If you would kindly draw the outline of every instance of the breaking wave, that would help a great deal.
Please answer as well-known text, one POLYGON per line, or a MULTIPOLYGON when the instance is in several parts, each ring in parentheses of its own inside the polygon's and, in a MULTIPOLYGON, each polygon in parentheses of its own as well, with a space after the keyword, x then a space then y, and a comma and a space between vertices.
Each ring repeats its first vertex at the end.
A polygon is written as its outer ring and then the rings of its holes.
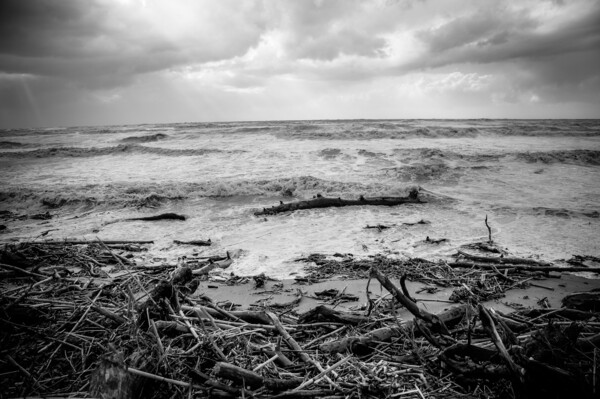
POLYGON ((16 152, 0 152, 0 156, 5 157, 17 157, 21 158, 26 157, 46 158, 47 157, 89 157, 109 155, 136 154, 153 154, 167 156, 195 156, 213 153, 220 153, 243 152, 239 150, 233 151, 225 151, 217 149, 170 149, 155 147, 150 147, 132 144, 124 144, 120 145, 107 147, 93 147, 89 148, 79 147, 58 147, 16 152))
POLYGON ((18 142, 6 141, 0 141, 0 149, 16 149, 23 148, 27 145, 18 142))
POLYGON ((592 165, 596 166, 600 165, 600 151, 592 150, 571 150, 567 151, 534 152, 529 152, 516 154, 516 158, 531 163, 539 162, 547 164, 556 163, 575 163, 581 165, 592 165))
POLYGON ((0 202, 6 206, 11 203, 29 203, 33 205, 42 205, 48 208, 58 208, 66 206, 79 206, 92 207, 100 205, 141 207, 156 207, 171 201, 176 201, 203 198, 219 198, 251 196, 284 196, 300 198, 309 198, 317 194, 328 196, 342 196, 346 198, 353 198, 361 195, 370 196, 406 196, 414 186, 384 184, 380 183, 368 184, 353 182, 330 181, 310 176, 293 177, 264 180, 247 180, 229 181, 217 180, 202 182, 193 182, 150 184, 131 183, 58 187, 38 187, 34 188, 14 187, 0 191, 0 202))
POLYGON ((168 138, 169 136, 163 133, 158 133, 156 134, 144 136, 134 136, 125 138, 121 140, 121 142, 128 143, 143 143, 154 142, 168 138))

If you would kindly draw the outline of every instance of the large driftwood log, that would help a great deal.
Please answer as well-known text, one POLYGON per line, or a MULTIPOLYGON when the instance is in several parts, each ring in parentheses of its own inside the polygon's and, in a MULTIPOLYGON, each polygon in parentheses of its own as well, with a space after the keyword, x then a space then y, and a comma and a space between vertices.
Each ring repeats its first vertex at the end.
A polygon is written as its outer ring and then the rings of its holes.
POLYGON ((552 266, 552 264, 548 262, 540 261, 534 259, 513 257, 492 257, 482 256, 470 254, 461 250, 457 250, 458 254, 463 256, 474 261, 480 262, 502 264, 520 264, 524 265, 545 266, 552 266))
POLYGON ((493 270, 495 268, 500 270, 507 269, 512 269, 520 271, 526 271, 530 272, 532 271, 555 272, 591 272, 600 273, 600 268, 596 267, 572 267, 550 266, 537 266, 518 264, 505 264, 483 263, 463 261, 457 261, 446 264, 453 268, 472 268, 489 269, 493 270))
POLYGON ((305 209, 309 209, 333 207, 353 206, 366 205, 393 206, 411 203, 424 203, 418 197, 418 190, 414 189, 407 197, 366 197, 361 196, 356 200, 347 200, 339 198, 328 198, 317 195, 317 197, 310 200, 294 202, 286 204, 282 202, 280 205, 269 208, 263 208, 263 211, 255 212, 255 216, 272 215, 279 213, 287 212, 305 209))
MULTIPOLYGON (((402 336, 405 331, 409 331, 414 325, 414 320, 402 323, 399 327, 385 327, 374 330, 362 336, 355 336, 347 337, 342 339, 324 343, 319 346, 319 350, 323 352, 335 353, 344 352, 349 350, 358 353, 368 348, 371 344, 375 345, 380 342, 386 342, 395 337, 402 336)), ((464 304, 436 315, 446 326, 453 326, 462 320, 469 309, 472 314, 473 312, 469 304, 464 304)), ((415 335, 419 332, 415 330, 415 335)))

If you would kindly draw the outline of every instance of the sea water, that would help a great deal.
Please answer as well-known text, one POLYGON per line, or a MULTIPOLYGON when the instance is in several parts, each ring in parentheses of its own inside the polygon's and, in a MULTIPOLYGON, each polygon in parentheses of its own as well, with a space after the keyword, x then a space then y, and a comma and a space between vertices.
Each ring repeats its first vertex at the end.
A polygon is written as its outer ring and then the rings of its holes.
POLYGON ((351 253, 358 257, 380 254, 401 257, 447 258, 462 244, 487 239, 486 216, 492 229, 492 239, 518 256, 535 256, 545 260, 565 259, 575 254, 600 256, 600 120, 352 120, 158 124, 7 130, 0 131, 0 223, 7 227, 0 232, 0 241, 53 239, 154 240, 143 262, 170 262, 180 256, 234 254, 231 271, 242 276, 264 273, 279 278, 301 273, 304 265, 293 260, 313 253, 351 253), (360 206, 307 210, 258 218, 254 213, 262 208, 321 195, 349 199, 361 196, 403 196, 417 186, 425 203, 396 206, 360 206), (124 221, 128 217, 148 216, 166 212, 185 214, 187 221, 124 221), (211 238, 212 247, 203 248, 175 245, 173 240, 194 240, 211 238), (29 216, 48 211, 53 218, 42 222, 29 216), (426 237, 448 240, 437 245, 425 242, 426 237), (383 230, 365 228, 379 224, 390 227, 383 230), (409 225, 422 219, 431 223, 409 225))

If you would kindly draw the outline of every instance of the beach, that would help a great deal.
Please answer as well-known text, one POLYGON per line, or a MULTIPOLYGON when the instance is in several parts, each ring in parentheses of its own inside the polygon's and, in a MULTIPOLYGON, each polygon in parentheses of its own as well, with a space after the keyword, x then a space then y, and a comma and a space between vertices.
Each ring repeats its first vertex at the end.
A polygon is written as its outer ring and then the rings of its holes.
POLYGON ((213 240, 210 248, 195 248, 203 255, 217 255, 228 251, 236 257, 231 270, 238 275, 266 274, 284 279, 303 272, 293 260, 311 253, 352 253, 358 256, 386 254, 403 258, 418 257, 440 259, 452 254, 453 248, 486 237, 483 220, 487 214, 495 238, 518 256, 539 256, 548 261, 567 259, 573 255, 598 254, 600 185, 600 135, 597 120, 359 120, 355 121, 298 121, 145 125, 3 130, 0 134, 0 164, 2 168, 0 200, 2 242, 78 238, 112 240, 131 238, 154 241, 144 262, 175 262, 180 256, 190 256, 190 248, 172 244, 174 240, 213 240), (263 208, 322 195, 352 200, 364 197, 405 195, 417 186, 425 203, 394 207, 353 207, 301 211, 274 217, 254 217, 254 213, 263 208), (186 222, 163 221, 154 223, 121 220, 173 211, 186 216, 186 222), (422 244, 426 236, 450 242, 435 246, 422 244), (390 225, 384 232, 365 229, 366 225, 390 225), (429 224, 406 225, 424 220, 429 224))
POLYGON ((407 395, 441 397, 501 395, 512 389, 549 394, 558 388, 535 376, 537 367, 566 378, 561 387, 592 396, 598 385, 595 381, 599 279, 600 127, 596 121, 551 121, 480 120, 464 121, 360 121, 225 122, 221 123, 5 130, 0 133, 2 255, 2 318, 10 396, 31 392, 90 397, 120 387, 111 397, 130 397, 129 391, 142 392, 140 377, 158 397, 175 389, 225 397, 322 397, 407 395), (578 351, 564 350, 564 339, 578 351))

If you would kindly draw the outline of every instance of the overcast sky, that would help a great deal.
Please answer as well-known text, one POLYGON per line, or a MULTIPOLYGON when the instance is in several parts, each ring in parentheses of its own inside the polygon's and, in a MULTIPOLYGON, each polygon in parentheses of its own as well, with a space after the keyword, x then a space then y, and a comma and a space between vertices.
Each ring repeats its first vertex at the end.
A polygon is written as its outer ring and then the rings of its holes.
POLYGON ((437 0, 85 0, 1 0, 0 5, 0 127, 87 125, 138 123, 245 120, 399 118, 600 118, 600 2, 596 0, 437 0))

